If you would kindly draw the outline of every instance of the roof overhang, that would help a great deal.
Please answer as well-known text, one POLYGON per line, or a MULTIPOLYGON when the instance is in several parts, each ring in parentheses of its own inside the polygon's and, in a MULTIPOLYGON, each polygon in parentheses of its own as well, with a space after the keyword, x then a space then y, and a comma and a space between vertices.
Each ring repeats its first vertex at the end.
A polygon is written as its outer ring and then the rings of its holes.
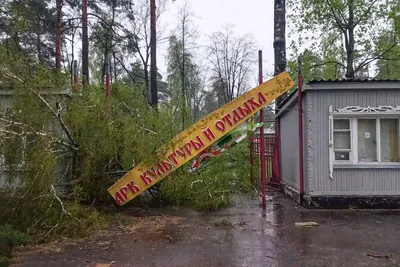
MULTIPOLYGON (((326 91, 347 90, 351 91, 356 90, 362 91, 371 90, 400 90, 400 80, 350 80, 327 81, 324 80, 320 81, 312 81, 307 84, 303 85, 302 93, 305 94, 309 91, 319 92, 326 91)), ((278 118, 281 116, 295 104, 298 96, 298 91, 297 89, 289 95, 278 108, 279 111, 276 116, 278 118)))

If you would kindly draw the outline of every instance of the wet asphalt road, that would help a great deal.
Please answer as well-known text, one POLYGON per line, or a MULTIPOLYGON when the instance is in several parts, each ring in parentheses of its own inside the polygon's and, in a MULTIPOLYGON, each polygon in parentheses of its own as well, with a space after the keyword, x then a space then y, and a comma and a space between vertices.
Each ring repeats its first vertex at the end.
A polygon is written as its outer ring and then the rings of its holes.
POLYGON ((127 220, 132 222, 127 226, 116 226, 110 233, 73 244, 52 244, 45 249, 38 248, 18 254, 14 266, 163 266, 187 266, 194 267, 217 266, 266 266, 281 267, 366 266, 373 267, 400 266, 400 211, 326 210, 308 210, 298 207, 293 201, 278 193, 273 193, 268 203, 267 211, 262 211, 259 205, 259 199, 237 199, 233 207, 218 212, 206 213, 174 208, 154 209, 146 211, 132 211, 125 215, 127 220), (295 228, 295 222, 305 222, 314 221, 320 225, 312 228, 295 228))

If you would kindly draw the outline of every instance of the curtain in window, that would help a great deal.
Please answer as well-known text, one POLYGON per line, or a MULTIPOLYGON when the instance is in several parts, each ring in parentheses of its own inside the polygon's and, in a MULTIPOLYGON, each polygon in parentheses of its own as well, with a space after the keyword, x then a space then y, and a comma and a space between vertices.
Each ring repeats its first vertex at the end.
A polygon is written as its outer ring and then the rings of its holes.
POLYGON ((398 127, 398 119, 380 119, 381 141, 381 162, 399 162, 399 158, 398 127))
POLYGON ((373 162, 377 161, 376 136, 376 119, 359 119, 358 122, 358 158, 360 162, 373 162))

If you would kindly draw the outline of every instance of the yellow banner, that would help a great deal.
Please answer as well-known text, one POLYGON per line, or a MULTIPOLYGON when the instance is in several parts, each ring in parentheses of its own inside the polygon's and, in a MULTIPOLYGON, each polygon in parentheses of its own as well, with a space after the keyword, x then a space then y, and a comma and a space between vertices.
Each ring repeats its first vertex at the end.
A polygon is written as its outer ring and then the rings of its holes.
POLYGON ((108 190, 118 205, 123 205, 137 196, 178 168, 197 156, 200 152, 207 148, 226 134, 238 126, 275 99, 290 89, 294 84, 288 73, 284 72, 270 80, 247 92, 203 118, 173 138, 168 144, 157 150, 156 157, 157 160, 152 164, 142 162, 125 175, 112 186, 108 190))

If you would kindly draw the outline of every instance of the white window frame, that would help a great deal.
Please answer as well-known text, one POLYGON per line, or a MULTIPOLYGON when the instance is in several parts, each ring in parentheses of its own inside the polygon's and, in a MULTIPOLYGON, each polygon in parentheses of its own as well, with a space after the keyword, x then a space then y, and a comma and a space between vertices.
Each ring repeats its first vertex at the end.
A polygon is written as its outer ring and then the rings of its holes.
MULTIPOLYGON (((400 106, 396 107, 387 106, 369 107, 349 106, 342 109, 333 110, 332 105, 329 108, 329 165, 329 175, 333 180, 333 171, 334 167, 364 167, 368 168, 389 167, 400 168, 400 162, 381 162, 381 156, 380 119, 398 119, 398 134, 400 134, 400 106), (376 119, 377 161, 375 162, 359 162, 358 157, 358 119, 376 119), (350 145, 351 150, 350 153, 349 160, 335 160, 335 151, 333 142, 334 142, 333 134, 334 130, 334 119, 350 119, 350 132, 351 136, 350 145)), ((400 136, 399 137, 399 146, 400 144, 400 136)))
POLYGON ((353 124, 353 120, 350 118, 344 118, 346 117, 340 118, 335 118, 334 116, 333 121, 333 128, 332 126, 333 133, 333 137, 335 132, 350 132, 350 149, 335 149, 334 146, 334 138, 333 138, 333 143, 332 141, 333 147, 334 154, 336 152, 349 152, 349 160, 336 160, 336 156, 334 156, 334 161, 336 162, 345 163, 352 162, 353 154, 353 148, 354 150, 353 141, 353 137, 352 139, 353 132, 354 130, 352 126, 353 124), (334 127, 334 121, 336 120, 348 120, 349 122, 349 128, 348 130, 336 129, 334 127))

